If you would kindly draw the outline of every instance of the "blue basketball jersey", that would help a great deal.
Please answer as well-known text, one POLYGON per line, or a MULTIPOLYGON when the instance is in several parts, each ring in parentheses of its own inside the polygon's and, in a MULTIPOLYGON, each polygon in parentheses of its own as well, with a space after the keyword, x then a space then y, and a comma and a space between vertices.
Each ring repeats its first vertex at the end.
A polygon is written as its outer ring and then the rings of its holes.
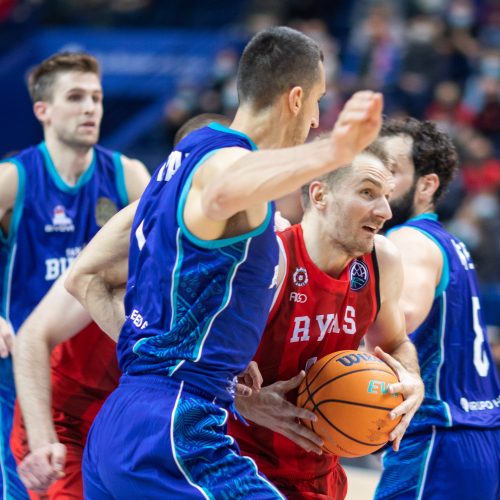
POLYGON ((0 314, 10 321, 16 331, 42 298, 60 274, 64 272, 82 248, 95 234, 108 218, 128 203, 120 154, 95 146, 91 165, 82 175, 75 186, 69 186, 59 175, 43 141, 40 145, 25 149, 15 157, 5 160, 16 165, 18 170, 18 193, 13 211, 8 235, 0 234, 0 314))
POLYGON ((273 222, 274 206, 270 203, 265 221, 253 231, 237 237, 204 242, 190 232, 183 221, 183 211, 194 173, 205 160, 222 148, 237 147, 252 150, 257 148, 247 136, 214 123, 188 135, 156 171, 139 204, 132 229, 129 263, 129 276, 125 300, 126 320, 119 337, 118 356, 122 372, 129 374, 157 374, 185 381, 226 402, 231 402, 234 395, 234 377, 248 365, 258 346, 267 318, 275 288, 273 279, 278 263, 278 249, 273 222))
POLYGON ((463 426, 479 428, 500 427, 500 386, 486 335, 486 326, 482 314, 474 265, 464 243, 446 231, 438 220, 436 214, 422 214, 406 222, 403 226, 414 228, 430 238, 441 250, 443 257, 443 270, 431 310, 423 323, 410 337, 417 348, 422 378, 425 385, 425 400, 410 424, 409 433, 427 430, 434 426, 442 427, 463 426))

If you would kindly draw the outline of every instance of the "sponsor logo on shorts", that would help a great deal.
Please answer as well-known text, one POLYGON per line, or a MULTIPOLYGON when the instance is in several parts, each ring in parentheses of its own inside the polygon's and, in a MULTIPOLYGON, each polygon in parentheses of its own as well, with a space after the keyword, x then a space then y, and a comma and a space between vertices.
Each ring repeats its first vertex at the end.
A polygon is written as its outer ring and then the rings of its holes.
POLYGON ((349 272, 350 274, 350 288, 354 291, 358 291, 362 289, 368 283, 369 279, 369 273, 368 266, 361 260, 356 259, 351 263, 349 272))
POLYGON ((465 412, 473 411, 477 411, 492 410, 500 407, 500 394, 497 398, 490 400, 474 401, 470 401, 465 398, 464 397, 460 398, 460 405, 465 412))

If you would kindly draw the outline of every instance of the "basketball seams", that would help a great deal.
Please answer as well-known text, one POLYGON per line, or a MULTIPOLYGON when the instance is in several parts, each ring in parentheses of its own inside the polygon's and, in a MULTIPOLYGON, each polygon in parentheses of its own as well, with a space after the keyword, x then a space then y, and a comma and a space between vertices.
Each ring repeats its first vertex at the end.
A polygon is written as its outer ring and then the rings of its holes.
POLYGON ((357 402, 337 399, 323 399, 319 404, 315 405, 315 408, 319 408, 319 406, 324 404, 325 403, 342 403, 342 404, 358 406, 374 409, 384 411, 390 411, 394 409, 391 407, 384 407, 357 402))
MULTIPOLYGON (((334 429, 348 439, 358 443, 359 444, 366 446, 377 447, 379 448, 384 445, 387 441, 385 441, 381 443, 367 443, 355 438, 343 431, 332 423, 319 408, 316 408, 319 414, 321 415, 325 422, 326 422, 334 429)), ((347 451, 352 454, 353 453, 346 450, 347 451)))
MULTIPOLYGON (((314 376, 310 382, 312 384, 324 369, 329 365, 331 361, 334 361, 337 357, 345 355, 345 351, 339 351, 338 353, 334 355, 326 362, 324 364, 318 371, 314 376)), ((300 388, 298 394, 299 395, 300 395, 305 391, 300 391, 300 388)), ((306 374, 306 385, 308 385, 307 376, 306 374)))
MULTIPOLYGON (((310 385, 306 376, 305 382, 306 380, 306 386, 308 390, 309 397, 303 402, 303 406, 320 390, 324 387, 337 380, 343 377, 356 373, 370 371, 376 371, 386 373, 395 376, 393 371, 391 369, 390 371, 382 369, 383 367, 378 368, 365 368, 347 372, 336 377, 332 378, 325 382, 315 389, 312 393, 309 389, 310 385)), ((311 385, 314 380, 316 377, 316 375, 311 383, 311 385)), ((324 366, 326 366, 326 362, 324 366)))

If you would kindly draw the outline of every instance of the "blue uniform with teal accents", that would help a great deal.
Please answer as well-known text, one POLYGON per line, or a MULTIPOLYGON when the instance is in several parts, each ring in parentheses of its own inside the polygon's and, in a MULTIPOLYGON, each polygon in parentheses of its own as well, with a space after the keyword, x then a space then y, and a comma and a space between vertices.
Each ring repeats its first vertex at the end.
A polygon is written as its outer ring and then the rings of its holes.
MULTIPOLYGON (((109 217, 128 203, 120 154, 112 152, 98 146, 94 147, 92 163, 75 186, 68 186, 57 172, 44 142, 22 151, 16 156, 5 161, 16 165, 18 174, 18 191, 10 222, 8 235, 0 232, 0 315, 11 323, 15 333, 58 277, 76 257, 80 250, 95 234, 109 217)), ((1 447, 0 458, 3 492, 2 498, 13 498, 17 500, 28 496, 16 473, 15 463, 9 447, 9 443, 15 395, 11 357, 0 360, 1 447)))
POLYGON ((384 471, 376 493, 376 499, 449 499, 453 498, 495 500, 500 499, 500 385, 486 334, 486 327, 482 314, 474 265, 465 244, 444 229, 435 214, 423 214, 406 222, 402 227, 410 227, 424 234, 438 246, 443 256, 443 270, 431 310, 423 323, 410 337, 417 348, 422 378, 425 385, 425 398, 408 429, 397 453, 388 449, 383 458, 384 471))
POLYGON ((278 262, 278 250, 274 227, 272 203, 263 223, 250 233, 233 238, 210 241, 201 240, 191 233, 184 223, 183 212, 194 174, 207 158, 223 148, 236 147, 252 150, 256 147, 247 136, 216 124, 212 124, 188 135, 156 171, 139 204, 132 229, 127 290, 125 300, 126 320, 119 337, 118 356, 123 375, 118 387, 103 406, 90 431, 84 457, 84 490, 86 498, 281 498, 280 493, 258 472, 253 460, 241 457, 233 439, 225 434, 228 411, 233 404, 236 375, 244 370, 256 352, 275 291, 274 277, 278 262))

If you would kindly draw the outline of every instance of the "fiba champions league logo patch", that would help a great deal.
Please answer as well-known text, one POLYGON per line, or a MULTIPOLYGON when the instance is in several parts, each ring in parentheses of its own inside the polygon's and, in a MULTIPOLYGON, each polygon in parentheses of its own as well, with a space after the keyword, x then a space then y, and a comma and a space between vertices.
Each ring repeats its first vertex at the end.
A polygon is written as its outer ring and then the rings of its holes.
POLYGON ((118 212, 118 209, 114 202, 108 198, 104 197, 100 197, 97 201, 95 212, 95 217, 97 225, 100 227, 104 226, 105 223, 118 212))
POLYGON ((308 277, 306 269, 301 267, 297 267, 293 275, 293 281, 295 285, 300 287, 305 286, 308 282, 308 277))
POLYGON ((369 280, 369 271, 367 265, 363 261, 359 260, 354 260, 350 267, 350 287, 352 291, 358 291, 365 287, 369 280))

